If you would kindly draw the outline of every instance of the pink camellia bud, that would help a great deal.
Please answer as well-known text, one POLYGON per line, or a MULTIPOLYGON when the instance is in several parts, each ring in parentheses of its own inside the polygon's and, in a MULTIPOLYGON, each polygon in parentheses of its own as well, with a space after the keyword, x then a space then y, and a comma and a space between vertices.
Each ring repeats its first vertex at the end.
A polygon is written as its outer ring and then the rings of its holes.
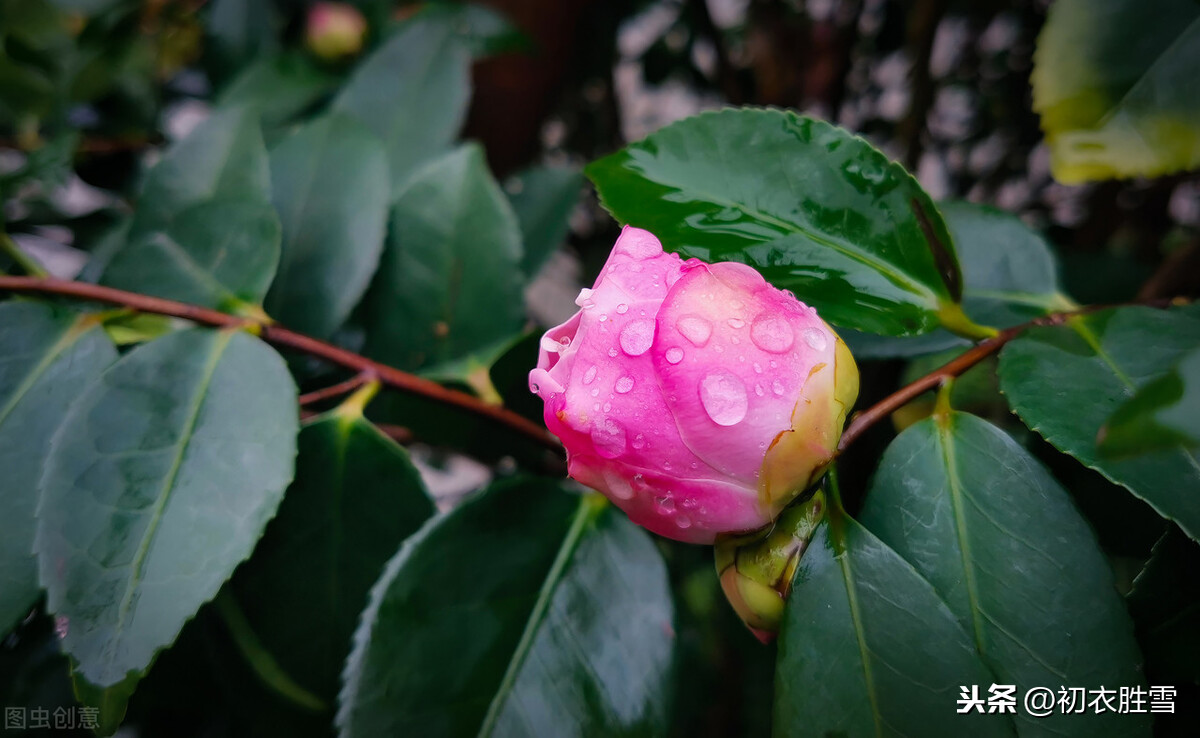
POLYGON ((310 8, 307 21, 306 40, 309 49, 319 58, 329 61, 335 61, 356 55, 361 51, 368 24, 360 11, 352 5, 332 2, 318 2, 310 8))
POLYGON ((719 534, 751 531, 766 525, 796 496, 820 476, 835 451, 845 418, 858 393, 858 371, 844 343, 814 312, 789 293, 772 287, 751 267, 736 263, 707 264, 664 252, 658 239, 646 231, 626 226, 593 288, 583 290, 576 302, 582 310, 543 336, 537 368, 530 373, 530 388, 544 400, 546 425, 566 446, 571 477, 604 493, 637 523, 665 537, 695 543, 712 543, 719 534))

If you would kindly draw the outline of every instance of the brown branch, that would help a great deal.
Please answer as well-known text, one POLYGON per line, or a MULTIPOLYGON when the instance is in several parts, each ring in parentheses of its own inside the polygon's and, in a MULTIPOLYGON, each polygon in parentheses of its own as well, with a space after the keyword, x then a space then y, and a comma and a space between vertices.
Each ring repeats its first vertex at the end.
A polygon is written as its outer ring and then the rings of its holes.
POLYGON ((248 329, 273 345, 298 351, 361 373, 373 373, 383 384, 485 417, 520 433, 549 449, 562 450, 558 440, 538 424, 502 407, 489 404, 469 394, 448 389, 437 383, 380 363, 325 342, 300 334, 278 325, 236 316, 206 308, 87 283, 66 280, 0 276, 0 289, 15 293, 60 295, 130 308, 141 312, 165 315, 211 326, 248 329))
POLYGON ((922 151, 921 138, 926 126, 926 120, 934 98, 934 88, 930 67, 932 49, 937 29, 948 4, 948 0, 918 0, 910 22, 907 45, 913 56, 912 79, 910 87, 910 103, 908 112, 898 129, 899 136, 904 145, 904 162, 909 171, 916 171, 922 151))
POLYGON ((1114 305, 1091 305, 1077 310, 1050 314, 1002 331, 997 335, 979 343, 937 369, 898 390, 855 416, 843 433, 837 449, 839 455, 872 426, 909 402, 928 391, 935 389, 945 381, 959 376, 983 360, 999 351, 1004 345, 1030 328, 1037 326, 1061 325, 1071 318, 1110 308, 1133 305, 1164 308, 1176 303, 1176 299, 1152 299, 1114 305))
POLYGON ((298 402, 303 407, 346 394, 356 389, 366 383, 376 378, 373 372, 364 371, 345 381, 317 390, 299 396, 298 402))

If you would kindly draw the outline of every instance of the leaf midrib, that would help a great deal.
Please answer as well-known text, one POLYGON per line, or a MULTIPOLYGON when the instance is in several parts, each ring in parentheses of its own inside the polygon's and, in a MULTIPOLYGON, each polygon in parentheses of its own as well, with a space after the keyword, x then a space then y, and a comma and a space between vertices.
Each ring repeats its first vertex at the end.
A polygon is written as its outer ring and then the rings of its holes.
POLYGON ((1198 15, 1173 39, 1145 70, 1138 78, 1105 113, 1092 127, 1093 130, 1103 129, 1111 122, 1118 112, 1122 110, 1133 93, 1143 86, 1155 70, 1176 48, 1200 23, 1200 15, 1198 15))
MULTIPOLYGON (((1138 388, 1117 364, 1111 355, 1105 351, 1100 340, 1086 322, 1086 318, 1080 318, 1068 322, 1071 327, 1095 353, 1097 357, 1127 389, 1129 397, 1133 397, 1136 393, 1138 388)), ((1200 461, 1183 443, 1179 443, 1174 446, 1168 448, 1179 452, 1187 463, 1200 475, 1200 461)), ((1122 486, 1129 486, 1122 482, 1122 486)))
POLYGON ((831 509, 829 516, 829 531, 835 542, 835 558, 841 570, 846 588, 850 612, 861 661, 868 698, 871 708, 876 736, 882 738, 884 721, 878 704, 873 673, 870 663, 870 650, 866 643, 864 635, 865 629, 862 621, 861 610, 858 600, 854 575, 850 566, 850 551, 845 540, 845 531, 841 529, 840 519, 836 524, 833 516, 840 517, 843 513, 836 509, 831 509))
POLYGON ((944 419, 934 418, 934 423, 941 450, 943 464, 947 474, 947 485, 955 522, 955 532, 959 547, 969 609, 971 613, 972 633, 976 649, 981 656, 986 656, 983 633, 982 610, 979 603, 978 586, 972 561, 970 540, 968 535, 962 496, 962 483, 954 450, 954 443, 950 427, 953 416, 944 419))
POLYGON ((490 704, 477 736, 481 738, 491 736, 498 723, 503 708, 515 685, 525 661, 531 651, 541 625, 548 613, 555 593, 581 541, 586 528, 603 508, 590 501, 589 496, 583 496, 580 500, 567 532, 541 589, 524 631, 512 656, 500 685, 490 704))
POLYGON ((87 318, 81 316, 63 330, 63 334, 50 347, 41 360, 37 362, 18 386, 11 397, 9 402, 0 410, 0 426, 4 423, 20 402, 55 361, 82 337, 88 332, 82 329, 87 318))
POLYGON ((203 375, 191 402, 176 454, 165 478, 153 510, 151 519, 130 567, 131 574, 120 602, 113 642, 119 642, 126 626, 134 594, 143 579, 145 563, 173 490, 187 450, 191 441, 210 386, 220 361, 233 336, 233 331, 221 331, 215 338, 211 355, 205 365, 203 375))

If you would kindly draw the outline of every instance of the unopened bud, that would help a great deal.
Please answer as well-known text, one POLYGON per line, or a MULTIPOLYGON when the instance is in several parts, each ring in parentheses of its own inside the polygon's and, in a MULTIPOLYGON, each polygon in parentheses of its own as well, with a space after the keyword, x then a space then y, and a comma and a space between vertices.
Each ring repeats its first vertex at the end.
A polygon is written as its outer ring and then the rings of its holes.
POLYGON ((319 58, 329 61, 335 61, 356 55, 362 50, 367 23, 360 11, 351 5, 343 3, 321 2, 312 6, 309 12, 306 33, 307 46, 319 58))
POLYGON ((825 516, 825 496, 819 489, 806 501, 791 506, 782 513, 771 528, 759 533, 720 540, 715 547, 715 563, 722 587, 729 602, 756 637, 764 643, 770 642, 779 630, 786 601, 796 569, 818 525, 825 516))

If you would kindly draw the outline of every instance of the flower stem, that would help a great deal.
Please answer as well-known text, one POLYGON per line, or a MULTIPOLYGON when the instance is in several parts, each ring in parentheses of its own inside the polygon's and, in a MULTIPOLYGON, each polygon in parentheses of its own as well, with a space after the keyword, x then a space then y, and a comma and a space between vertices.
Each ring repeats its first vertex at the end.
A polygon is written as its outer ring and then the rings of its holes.
POLYGON ((237 316, 202 307, 87 283, 49 278, 0 276, 0 290, 29 294, 53 294, 126 307, 140 312, 167 315, 206 325, 247 330, 273 345, 294 350, 361 373, 370 372, 385 385, 474 413, 506 426, 554 451, 561 451, 561 443, 541 426, 516 413, 468 394, 446 388, 435 382, 375 361, 347 350, 290 330, 280 325, 237 316))

